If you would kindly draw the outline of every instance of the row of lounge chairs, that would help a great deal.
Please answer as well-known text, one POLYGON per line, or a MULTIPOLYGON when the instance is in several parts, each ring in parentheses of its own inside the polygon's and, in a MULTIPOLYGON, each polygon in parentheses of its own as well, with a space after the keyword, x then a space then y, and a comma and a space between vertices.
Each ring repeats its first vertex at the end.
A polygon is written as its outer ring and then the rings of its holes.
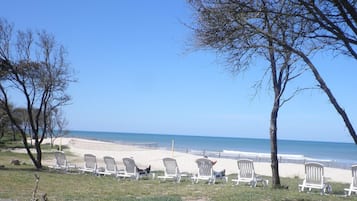
MULTIPOLYGON (((150 166, 147 168, 142 170, 137 167, 134 160, 130 158, 123 158, 123 162, 125 166, 124 170, 119 170, 116 163, 114 158, 109 156, 105 156, 104 159, 105 164, 105 168, 97 167, 97 161, 96 156, 92 154, 84 154, 84 163, 83 167, 77 169, 85 174, 85 172, 98 175, 111 175, 119 177, 128 178, 132 178, 139 179, 139 177, 144 175, 146 176, 150 174, 150 166)), ((56 161, 55 165, 49 167, 49 168, 57 170, 70 171, 78 168, 74 165, 69 163, 66 158, 65 154, 62 152, 55 152, 55 157, 56 161)))
MULTIPOLYGON (((118 170, 114 157, 104 156, 105 168, 98 168, 97 165, 96 156, 89 154, 84 154, 84 166, 78 169, 82 172, 87 172, 98 175, 112 175, 121 178, 132 178, 137 180, 144 176, 155 178, 155 176, 151 171, 151 167, 144 169, 140 169, 132 158, 123 158, 124 170, 118 170)), ((214 172, 212 161, 206 158, 197 159, 196 161, 198 169, 197 174, 193 175, 180 172, 177 162, 174 158, 163 158, 164 174, 157 177, 158 179, 163 180, 171 179, 176 182, 179 183, 182 177, 191 178, 193 183, 197 183, 201 180, 207 181, 210 184, 214 184, 218 179, 228 183, 228 178, 225 174, 225 172, 214 172)), ((324 166, 319 163, 312 163, 305 163, 305 176, 302 184, 299 184, 299 191, 318 189, 323 194, 332 190, 330 185, 326 181, 324 174, 324 166)), ((247 183, 252 187, 256 187, 257 183, 261 183, 264 187, 268 185, 268 181, 255 173, 253 161, 248 159, 241 159, 237 161, 238 171, 237 178, 232 180, 237 186, 241 183, 247 183)), ((63 170, 67 171, 76 167, 67 161, 64 153, 60 152, 55 152, 56 164, 50 168, 59 170, 63 170)), ((349 188, 345 188, 346 195, 350 196, 353 192, 357 194, 357 164, 352 167, 352 179, 349 188)))
POLYGON ((123 158, 124 167, 126 167, 122 170, 118 170, 116 162, 113 157, 107 156, 104 157, 105 167, 100 169, 97 165, 97 163, 96 156, 91 154, 85 154, 84 157, 84 167, 79 169, 82 173, 86 172, 99 175, 112 175, 121 178, 134 178, 138 180, 141 177, 150 175, 150 171, 151 167, 149 165, 149 167, 145 169, 141 169, 136 165, 134 160, 130 158, 123 158))
MULTIPOLYGON (((144 169, 140 169, 132 158, 123 158, 124 170, 118 170, 115 158, 106 155, 104 158, 105 167, 100 169, 97 165, 97 160, 95 155, 91 154, 84 154, 84 163, 83 167, 79 168, 79 171, 99 175, 112 175, 121 178, 133 178, 138 180, 140 177, 149 176, 156 177, 151 171, 151 167, 144 169)), ((164 174, 157 177, 159 179, 164 180, 171 179, 178 183, 180 182, 182 177, 191 178, 193 183, 197 183, 201 180, 206 181, 210 184, 216 182, 216 180, 221 180, 228 183, 228 178, 225 174, 225 170, 218 172, 214 171, 212 161, 206 158, 197 159, 196 161, 198 168, 197 174, 192 176, 191 174, 180 172, 176 159, 172 158, 163 158, 164 174)), ((238 163, 239 170, 238 178, 233 180, 237 185, 241 182, 245 182, 255 187, 258 180, 260 179, 255 174, 252 160, 239 160, 238 163)), ((64 153, 62 152, 55 152, 56 164, 50 168, 59 170, 63 170, 67 171, 75 168, 76 167, 68 162, 64 153)))

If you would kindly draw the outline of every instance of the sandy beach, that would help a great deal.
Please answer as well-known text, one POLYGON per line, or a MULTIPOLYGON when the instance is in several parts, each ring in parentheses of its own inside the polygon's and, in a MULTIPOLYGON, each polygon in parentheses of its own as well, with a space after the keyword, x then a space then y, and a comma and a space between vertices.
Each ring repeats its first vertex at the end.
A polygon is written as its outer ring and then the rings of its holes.
MULTIPOLYGON (((144 168, 151 165, 153 171, 165 169, 162 162, 162 158, 167 157, 171 157, 176 159, 181 172, 196 173, 197 171, 197 167, 195 160, 202 157, 196 155, 174 151, 164 150, 153 148, 146 148, 133 145, 122 144, 75 138, 62 138, 54 140, 56 145, 65 145, 69 147, 69 151, 75 156, 68 157, 69 162, 74 164, 78 167, 83 167, 83 155, 88 153, 93 154, 97 157, 98 165, 100 167, 104 167, 103 156, 109 156, 114 157, 117 163, 119 170, 123 168, 122 158, 127 157, 132 157, 140 168, 144 168)), ((325 175, 329 181, 345 183, 349 183, 351 179, 351 171, 344 169, 325 167, 325 175)), ((281 177, 298 177, 302 179, 304 176, 304 164, 282 163, 279 166, 279 173, 281 177)), ((237 174, 237 163, 235 159, 217 158, 209 158, 212 160, 217 160, 217 163, 213 166, 216 171, 225 169, 227 174, 237 174)), ((271 170, 270 163, 264 162, 254 162, 255 171, 258 174, 271 177, 271 170)), ((44 165, 52 165, 54 160, 44 161, 44 165)))

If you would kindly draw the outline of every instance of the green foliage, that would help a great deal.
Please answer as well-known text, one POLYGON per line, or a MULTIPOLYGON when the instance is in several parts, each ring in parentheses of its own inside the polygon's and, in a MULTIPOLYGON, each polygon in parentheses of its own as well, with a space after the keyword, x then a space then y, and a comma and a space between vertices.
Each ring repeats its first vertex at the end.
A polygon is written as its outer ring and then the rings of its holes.
POLYGON ((22 139, 20 135, 21 134, 16 134, 15 137, 16 140, 13 140, 13 134, 11 133, 7 133, 1 138, 0 139, 0 149, 7 149, 20 148, 24 148, 22 141, 19 139, 22 139))

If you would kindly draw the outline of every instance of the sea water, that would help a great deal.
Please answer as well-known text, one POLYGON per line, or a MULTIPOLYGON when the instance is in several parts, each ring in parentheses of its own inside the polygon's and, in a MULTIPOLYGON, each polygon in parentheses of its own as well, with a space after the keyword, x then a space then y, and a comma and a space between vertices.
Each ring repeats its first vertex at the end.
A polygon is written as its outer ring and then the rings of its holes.
MULTIPOLYGON (((68 136, 76 137, 129 144, 154 148, 171 150, 172 148, 176 151, 186 152, 199 155, 205 155, 217 157, 238 158, 249 158, 258 161, 270 161, 270 139, 261 139, 230 137, 186 136, 188 135, 154 134, 130 133, 108 132, 71 131, 68 136)), ((316 161, 328 166, 344 168, 348 168, 353 164, 357 163, 357 145, 350 143, 328 142, 307 141, 285 140, 278 140, 278 159, 282 162, 293 162, 302 163, 308 161, 316 161)))

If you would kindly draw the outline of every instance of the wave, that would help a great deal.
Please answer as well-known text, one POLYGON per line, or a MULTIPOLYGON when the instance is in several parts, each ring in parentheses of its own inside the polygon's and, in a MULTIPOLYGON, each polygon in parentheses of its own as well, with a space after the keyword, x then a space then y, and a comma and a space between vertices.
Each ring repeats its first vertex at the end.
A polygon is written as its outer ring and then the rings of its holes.
MULTIPOLYGON (((268 153, 263 153, 251 152, 247 152, 232 150, 223 150, 222 155, 233 156, 243 157, 252 158, 270 158, 272 154, 268 153)), ((329 162, 333 160, 318 159, 310 158, 300 154, 278 154, 278 159, 283 160, 281 159, 288 160, 295 160, 312 161, 329 162)))

